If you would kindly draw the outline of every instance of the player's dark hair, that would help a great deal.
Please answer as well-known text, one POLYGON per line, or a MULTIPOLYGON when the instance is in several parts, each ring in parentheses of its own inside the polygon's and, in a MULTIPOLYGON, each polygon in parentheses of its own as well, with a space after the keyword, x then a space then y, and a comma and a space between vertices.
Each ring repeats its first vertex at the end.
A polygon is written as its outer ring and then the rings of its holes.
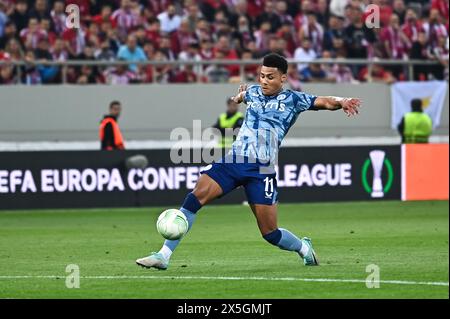
POLYGON ((411 101, 411 105, 412 111, 417 112, 422 112, 422 100, 420 99, 414 99, 411 101))
POLYGON ((119 105, 119 106, 121 105, 120 101, 115 100, 111 102, 110 103, 109 108, 112 109, 115 105, 119 105))
POLYGON ((263 57, 263 66, 277 68, 282 74, 286 74, 288 69, 288 64, 286 59, 282 56, 278 54, 274 53, 271 53, 263 57))

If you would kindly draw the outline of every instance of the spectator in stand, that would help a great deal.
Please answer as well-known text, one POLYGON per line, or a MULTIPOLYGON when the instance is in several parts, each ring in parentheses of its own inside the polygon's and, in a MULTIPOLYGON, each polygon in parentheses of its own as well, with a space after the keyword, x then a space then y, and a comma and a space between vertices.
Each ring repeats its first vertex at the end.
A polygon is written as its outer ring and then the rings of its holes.
POLYGON ((168 5, 167 10, 161 13, 157 16, 158 18, 161 23, 161 31, 166 33, 170 33, 178 29, 180 25, 181 21, 181 17, 176 13, 176 7, 173 5, 168 5))
POLYGON ((234 29, 238 30, 239 28, 239 20, 241 17, 245 17, 247 22, 249 23, 249 30, 253 29, 253 19, 249 13, 248 11, 249 5, 246 0, 236 0, 233 4, 229 3, 227 8, 228 16, 230 23, 230 24, 234 29))
POLYGON ((438 38, 438 44, 431 52, 433 60, 439 61, 440 65, 434 66, 432 67, 433 73, 433 77, 438 80, 448 80, 449 54, 449 50, 447 44, 448 39, 441 34, 438 38))
POLYGON ((202 39, 200 43, 200 51, 199 53, 203 61, 204 60, 211 60, 214 58, 213 43, 208 39, 202 39))
POLYGON ((449 16, 449 0, 431 0, 431 8, 433 9, 437 9, 439 12, 440 16, 444 18, 447 22, 448 24, 449 16))
POLYGON ((27 63, 22 70, 23 78, 21 82, 27 85, 33 85, 40 84, 42 83, 42 79, 39 71, 35 63, 35 56, 33 51, 32 50, 28 50, 25 55, 25 59, 24 59, 27 63))
POLYGON ((56 39, 53 45, 50 50, 50 52, 52 56, 52 60, 57 61, 66 61, 68 58, 68 52, 66 48, 66 44, 62 39, 58 38, 59 39, 56 39))
MULTIPOLYGON (((399 18, 394 12, 390 19, 389 26, 382 29, 380 36, 380 40, 384 46, 384 54, 387 59, 396 60, 403 60, 407 58, 408 52, 412 45, 407 37, 400 28, 400 23, 399 18)), ((389 68, 398 79, 401 78, 403 70, 403 65, 390 65, 389 68)))
MULTIPOLYGON (((109 68, 105 71, 103 75, 105 80, 105 83, 111 85, 124 85, 132 83, 135 78, 136 78, 136 74, 132 71, 127 68, 126 65, 117 65, 117 66, 113 68, 109 68)), ((124 61, 122 60, 118 59, 120 60, 118 61, 124 61)))
POLYGON ((411 43, 417 41, 418 37, 418 33, 423 30, 422 23, 417 19, 417 15, 414 9, 410 8, 409 7, 406 11, 405 16, 405 21, 403 25, 402 26, 402 30, 411 43))
POLYGON ((262 22, 259 28, 259 29, 254 32, 254 36, 256 44, 257 49, 261 51, 268 50, 269 46, 269 42, 271 35, 271 26, 269 21, 265 21, 263 22, 262 22))
POLYGON ((77 29, 73 28, 64 30, 62 37, 67 43, 66 49, 67 48, 68 49, 70 58, 73 58, 82 53, 86 44, 86 38, 85 40, 86 32, 85 27, 81 26, 83 27, 77 29))
POLYGON ((187 19, 183 19, 180 24, 179 28, 170 35, 171 39, 171 46, 176 56, 182 51, 187 50, 190 44, 198 41, 196 36, 194 32, 191 32, 189 25, 189 21, 187 19))
POLYGON ((321 52, 322 50, 323 37, 324 33, 323 28, 317 21, 316 16, 314 12, 307 12, 307 18, 306 23, 303 24, 299 31, 299 38, 301 43, 306 36, 310 39, 312 49, 316 52, 321 52))
MULTIPOLYGON (((117 57, 126 61, 132 62, 141 61, 146 61, 147 59, 144 52, 141 47, 137 46, 137 40, 135 35, 132 34, 128 36, 126 45, 121 46, 118 52, 117 57)), ((128 69, 137 74, 138 70, 138 66, 135 64, 130 64, 128 69)))
MULTIPOLYGON (((427 36, 424 30, 418 32, 417 40, 413 42, 412 48, 410 54, 410 59, 421 60, 426 60, 431 59, 432 56, 430 48, 427 41, 427 36)), ((428 66, 424 65, 416 65, 413 67, 414 77, 414 81, 424 81, 428 79, 428 75, 429 71, 428 66)))
POLYGON ((28 23, 28 27, 24 29, 20 32, 20 36, 24 45, 26 49, 36 49, 39 41, 42 39, 47 38, 47 36, 46 32, 41 29, 38 21, 37 18, 30 18, 28 23))
POLYGON ((47 18, 42 18, 40 21, 40 29, 46 33, 47 34, 47 38, 51 46, 54 43, 57 37, 57 35, 52 31, 51 26, 51 20, 47 18))
MULTIPOLYGON (((354 79, 352 71, 350 67, 344 64, 336 63, 335 64, 331 66, 330 73, 330 77, 334 78, 337 84, 338 83, 358 83, 358 81, 354 79)), ((341 60, 345 60, 345 56, 338 54, 335 59, 341 60)))
POLYGON ((344 34, 343 19, 337 16, 333 15, 331 15, 328 22, 329 26, 328 30, 325 31, 323 39, 323 48, 324 50, 333 51, 333 40, 336 38, 344 38, 344 34))
POLYGON ((212 39, 211 28, 209 22, 205 19, 199 19, 197 23, 196 31, 195 31, 197 39, 203 40, 201 39, 212 39))
POLYGON ((298 40, 295 34, 295 30, 294 32, 293 24, 288 22, 284 22, 278 31, 276 35, 276 36, 285 40, 286 44, 286 49, 289 53, 289 56, 293 57, 296 48, 298 47, 297 42, 298 44, 298 40))
POLYGON ((39 22, 43 19, 51 19, 49 10, 47 6, 47 1, 45 0, 36 0, 35 3, 34 7, 30 9, 29 16, 31 18, 36 18, 39 22))
POLYGON ((322 65, 319 63, 310 63, 309 65, 300 72, 300 79, 304 82, 334 82, 334 79, 328 77, 328 76, 322 65))
POLYGON ((99 14, 93 16, 92 18, 92 22, 96 24, 100 27, 105 22, 110 22, 112 27, 116 28, 116 20, 120 17, 113 17, 112 7, 107 4, 102 6, 101 11, 99 14))
MULTIPOLYGON (((169 82, 172 77, 173 71, 171 66, 169 65, 158 65, 153 68, 153 74, 152 72, 151 78, 153 82, 162 83, 169 83, 169 82)), ((155 53, 154 57, 154 61, 168 61, 168 59, 162 50, 157 50, 155 53)))
POLYGON ((24 57, 24 53, 22 49, 22 47, 20 43, 17 39, 13 38, 7 42, 7 43, 5 47, 5 51, 8 55, 9 56, 9 60, 16 61, 21 61, 24 57))
POLYGON ((275 31, 275 32, 285 23, 293 23, 293 19, 291 15, 289 14, 288 13, 288 6, 286 1, 282 0, 278 0, 275 4, 275 11, 278 16, 280 21, 280 25, 278 25, 275 31))
POLYGON ((198 4, 194 3, 192 3, 187 6, 186 10, 186 14, 183 16, 183 20, 187 20, 188 28, 189 32, 194 33, 196 28, 197 23, 200 18, 202 18, 202 14, 199 9, 198 4))
POLYGON ((390 16, 392 15, 393 11, 393 9, 390 3, 390 0, 371 0, 372 4, 377 5, 379 9, 380 13, 380 21, 381 27, 386 27, 389 23, 390 16))
POLYGON ((432 8, 430 11, 428 21, 423 24, 423 27, 427 35, 428 41, 432 49, 438 45, 438 38, 441 36, 447 37, 448 35, 447 27, 441 22, 442 18, 441 17, 438 9, 432 8))
POLYGON ((170 37, 167 35, 160 37, 159 47, 159 51, 163 52, 164 56, 165 54, 166 59, 172 61, 176 59, 176 55, 172 48, 172 45, 170 37))
MULTIPOLYGON (((186 50, 183 51, 179 53, 178 60, 181 61, 186 61, 197 62, 202 61, 202 57, 199 53, 199 45, 197 42, 194 42, 190 43, 186 50)), ((193 72, 196 78, 200 78, 201 77, 203 72, 202 71, 203 69, 201 65, 195 65, 197 66, 190 65, 183 65, 179 67, 179 71, 185 71, 186 67, 187 66, 189 66, 188 72, 187 72, 183 75, 183 79, 185 75, 187 80, 191 75, 193 72)), ((194 81, 188 81, 191 82, 196 82, 194 81)))
POLYGON ((404 0, 393 0, 393 13, 397 15, 399 19, 400 23, 400 24, 404 24, 406 12, 407 9, 406 8, 404 0))
POLYGON ((4 1, 0 0, 0 38, 3 37, 5 29, 5 26, 8 21, 8 18, 6 12, 6 5, 2 2, 4 1))
POLYGON ((295 64, 288 64, 287 79, 287 81, 291 89, 298 91, 302 91, 301 80, 299 73, 296 68, 295 64))
POLYGON ((14 66, 10 65, 1 65, 0 68, 0 85, 11 85, 17 83, 17 80, 14 74, 14 66))
POLYGON ((279 16, 275 10, 275 7, 273 1, 269 0, 265 2, 264 8, 264 12, 257 16, 256 21, 256 27, 261 29, 261 25, 265 22, 269 22, 271 27, 270 29, 270 33, 275 33, 281 25, 281 20, 279 16))
MULTIPOLYGON (((254 64, 256 65, 245 65, 244 68, 244 75, 245 81, 243 82, 253 82, 257 81, 258 77, 258 64, 254 64)), ((246 60, 251 60, 255 59, 255 58, 250 50, 246 49, 245 48, 241 55, 241 60, 245 61, 246 60)))
POLYGON ((246 43, 250 41, 254 40, 253 31, 251 24, 249 20, 246 15, 242 15, 237 18, 237 27, 235 31, 233 32, 232 36, 233 38, 238 40, 239 42, 239 46, 240 48, 244 48, 246 43))
MULTIPOLYGON (((59 71, 59 67, 55 66, 42 65, 38 65, 38 70, 40 74, 42 81, 45 84, 56 83, 57 78, 59 71)), ((54 59, 49 51, 50 44, 46 38, 40 39, 37 47, 34 52, 35 52, 35 56, 37 61, 50 61, 54 59)))
POLYGON ((16 25, 18 32, 28 27, 29 24, 28 19, 29 21, 28 8, 28 2, 25 0, 17 0, 16 4, 15 5, 13 13, 9 16, 9 20, 13 22, 16 25))
MULTIPOLYGON (((369 55, 369 51, 371 47, 376 40, 375 34, 373 30, 367 27, 363 21, 363 13, 360 6, 351 6, 352 14, 352 20, 350 25, 344 29, 346 48, 348 58, 358 58, 365 59, 372 56, 369 55)), ((358 73, 360 66, 353 66, 352 69, 354 73, 358 73)))
MULTIPOLYGON (((373 64, 372 68, 372 72, 370 73, 370 77, 372 82, 382 82, 387 84, 391 84, 395 82, 396 80, 392 73, 384 69, 381 65, 377 64, 373 64)), ((359 73, 358 78, 360 81, 365 82, 369 81, 369 68, 366 66, 361 69, 359 73)))
POLYGON ((331 0, 329 6, 330 13, 338 17, 344 18, 345 16, 345 9, 348 4, 348 0, 331 0))
MULTIPOLYGON (((302 46, 296 49, 296 50, 294 54, 294 59, 297 60, 301 60, 306 62, 314 60, 317 56, 317 54, 311 47, 311 42, 309 38, 305 37, 302 42, 302 46)), ((307 64, 303 63, 298 63, 297 65, 297 69, 299 73, 302 72, 303 69, 307 67, 307 64)))
MULTIPOLYGON (((207 77, 207 82, 212 83, 226 83, 228 82, 230 77, 230 73, 229 69, 222 65, 218 64, 211 64, 205 69, 205 73, 207 77)), ((220 50, 215 53, 215 59, 220 60, 225 58, 224 53, 220 50)))
POLYGON ((294 24, 295 30, 299 30, 303 25, 307 23, 307 13, 312 12, 314 12, 314 6, 311 0, 303 0, 301 3, 301 8, 300 13, 297 14, 294 19, 294 24))
POLYGON ((317 3, 317 11, 316 13, 317 21, 324 29, 328 29, 329 25, 328 24, 330 15, 328 7, 328 1, 326 0, 318 0, 317 3))
POLYGON ((53 29, 58 36, 62 35, 63 32, 66 27, 66 18, 64 1, 60 0, 58 0, 53 3, 53 7, 50 13, 51 21, 52 21, 53 29))
POLYGON ((112 15, 112 18, 116 25, 120 36, 127 35, 131 31, 138 26, 140 22, 138 14, 133 10, 131 0, 121 0, 121 4, 120 8, 114 11, 112 15))
MULTIPOLYGON (((220 59, 231 60, 237 60, 238 58, 237 52, 233 49, 231 47, 229 38, 226 36, 220 36, 214 48, 214 58, 218 60, 220 55, 220 59)), ((227 65, 226 68, 229 72, 230 76, 238 76, 239 74, 239 66, 237 65, 227 65)))
POLYGON ((13 21, 8 21, 5 26, 5 29, 3 37, 0 37, 0 50, 4 48, 5 48, 6 44, 12 39, 16 39, 21 47, 21 45, 20 39, 17 34, 17 29, 13 21))

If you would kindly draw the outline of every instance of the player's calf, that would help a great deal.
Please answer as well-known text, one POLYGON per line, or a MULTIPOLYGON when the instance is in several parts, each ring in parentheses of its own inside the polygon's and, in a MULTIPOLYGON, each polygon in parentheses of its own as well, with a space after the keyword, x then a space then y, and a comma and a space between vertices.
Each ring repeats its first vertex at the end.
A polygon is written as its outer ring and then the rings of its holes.
POLYGON ((308 238, 300 239, 288 230, 281 228, 279 228, 269 233, 264 235, 263 234, 263 238, 270 243, 284 250, 293 251, 297 252, 303 259, 305 265, 318 265, 318 260, 316 255, 312 247, 311 240, 308 238))

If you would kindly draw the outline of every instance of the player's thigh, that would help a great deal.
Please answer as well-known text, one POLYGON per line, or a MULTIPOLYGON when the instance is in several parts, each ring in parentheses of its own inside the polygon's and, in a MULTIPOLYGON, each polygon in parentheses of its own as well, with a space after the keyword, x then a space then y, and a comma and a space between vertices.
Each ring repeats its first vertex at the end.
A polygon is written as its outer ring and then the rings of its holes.
POLYGON ((219 184, 213 179, 209 176, 203 173, 199 178, 195 187, 193 193, 199 201, 201 205, 204 205, 218 197, 223 193, 223 191, 219 184))
POLYGON ((266 234, 270 233, 278 228, 277 223, 277 204, 270 205, 254 204, 250 204, 251 208, 256 218, 259 229, 262 235, 266 235, 266 234))

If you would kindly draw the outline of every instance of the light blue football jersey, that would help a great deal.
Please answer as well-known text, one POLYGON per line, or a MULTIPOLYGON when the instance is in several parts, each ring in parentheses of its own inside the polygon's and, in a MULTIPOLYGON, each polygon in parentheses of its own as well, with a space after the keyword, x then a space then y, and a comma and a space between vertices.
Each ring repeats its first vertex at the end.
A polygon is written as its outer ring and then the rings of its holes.
POLYGON ((230 155, 241 156, 256 160, 263 163, 272 164, 276 163, 279 146, 291 127, 295 122, 301 112, 313 109, 314 102, 317 97, 303 92, 294 91, 289 89, 283 89, 279 94, 272 96, 265 96, 262 92, 260 85, 253 85, 248 88, 244 97, 244 102, 247 106, 244 122, 230 151, 230 155))

